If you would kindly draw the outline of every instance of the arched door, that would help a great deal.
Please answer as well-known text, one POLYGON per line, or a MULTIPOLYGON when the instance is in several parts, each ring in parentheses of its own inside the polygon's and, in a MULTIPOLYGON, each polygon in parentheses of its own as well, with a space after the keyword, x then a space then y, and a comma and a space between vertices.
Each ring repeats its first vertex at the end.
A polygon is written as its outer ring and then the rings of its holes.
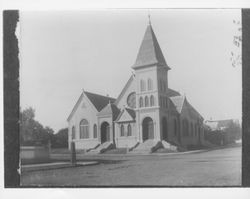
POLYGON ((166 140, 167 142, 168 138, 168 126, 166 117, 163 117, 162 120, 162 132, 163 140, 166 140))
POLYGON ((105 122, 104 121, 101 125, 101 143, 103 143, 109 141, 110 141, 110 127, 109 123, 105 122))
POLYGON ((150 117, 146 117, 143 121, 142 125, 143 127, 143 141, 147 140, 148 139, 154 139, 154 126, 153 121, 150 117))

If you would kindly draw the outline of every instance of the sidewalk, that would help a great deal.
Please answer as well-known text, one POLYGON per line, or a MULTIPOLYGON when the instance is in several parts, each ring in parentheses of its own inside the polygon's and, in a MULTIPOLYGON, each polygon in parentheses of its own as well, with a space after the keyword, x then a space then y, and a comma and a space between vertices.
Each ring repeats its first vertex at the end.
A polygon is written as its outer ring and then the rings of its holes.
POLYGON ((100 164, 96 161, 78 161, 76 165, 73 165, 69 162, 57 162, 47 163, 35 164, 21 165, 21 170, 24 171, 35 171, 39 170, 56 169, 67 168, 81 166, 86 166, 100 164))

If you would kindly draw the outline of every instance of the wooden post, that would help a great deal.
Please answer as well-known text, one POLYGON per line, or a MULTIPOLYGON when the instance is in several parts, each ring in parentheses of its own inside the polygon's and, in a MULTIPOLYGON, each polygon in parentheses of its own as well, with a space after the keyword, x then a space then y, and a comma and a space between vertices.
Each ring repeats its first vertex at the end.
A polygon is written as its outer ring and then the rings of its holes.
POLYGON ((76 155, 75 144, 72 140, 71 145, 71 164, 72 166, 76 166, 76 155))

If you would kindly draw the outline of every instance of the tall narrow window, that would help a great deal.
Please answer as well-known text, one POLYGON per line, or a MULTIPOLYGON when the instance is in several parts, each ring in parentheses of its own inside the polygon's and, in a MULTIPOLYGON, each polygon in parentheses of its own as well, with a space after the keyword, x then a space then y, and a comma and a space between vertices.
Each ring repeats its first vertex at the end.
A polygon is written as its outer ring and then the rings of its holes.
POLYGON ((148 81, 148 90, 152 90, 153 88, 153 84, 152 79, 149 78, 148 81))
POLYGON ((150 106, 154 106, 154 96, 152 94, 150 97, 150 106))
POLYGON ((197 136, 197 124, 195 124, 194 127, 195 134, 193 135, 197 136))
POLYGON ((144 80, 140 80, 140 89, 141 91, 145 91, 145 81, 144 80))
POLYGON ((161 95, 160 97, 160 106, 163 107, 164 107, 164 99, 161 95))
POLYGON ((72 130, 72 139, 73 141, 76 137, 75 132, 75 127, 73 125, 72 130))
POLYGON ((132 135, 132 131, 131 126, 132 125, 128 124, 127 129, 127 136, 131 136, 132 135))
POLYGON ((148 107, 149 103, 148 98, 148 96, 145 96, 145 107, 148 107))
POLYGON ((139 102, 139 107, 143 107, 143 99, 144 98, 140 97, 139 102))
POLYGON ((120 131, 121 138, 122 137, 125 135, 124 132, 124 125, 122 123, 120 131))
POLYGON ((162 81, 163 87, 163 91, 166 92, 166 85, 165 81, 162 81))
POLYGON ((97 138, 97 126, 98 125, 94 124, 93 129, 93 138, 97 138))
POLYGON ((159 80, 159 90, 162 91, 162 80, 159 80))
POLYGON ((182 135, 185 136, 185 120, 183 120, 182 123, 182 135))
POLYGON ((81 120, 80 125, 80 139, 84 139, 89 138, 89 125, 87 120, 86 119, 82 119, 84 120, 81 120))
POLYGON ((191 130, 190 135, 193 136, 194 134, 193 123, 191 123, 191 130))
POLYGON ((177 133, 177 121, 178 120, 174 119, 174 134, 176 137, 177 133))
POLYGON ((189 136, 189 124, 187 120, 186 121, 186 136, 189 136))
POLYGON ((184 119, 183 122, 183 126, 182 124, 183 128, 183 134, 184 136, 188 136, 189 134, 189 125, 187 119, 184 119))

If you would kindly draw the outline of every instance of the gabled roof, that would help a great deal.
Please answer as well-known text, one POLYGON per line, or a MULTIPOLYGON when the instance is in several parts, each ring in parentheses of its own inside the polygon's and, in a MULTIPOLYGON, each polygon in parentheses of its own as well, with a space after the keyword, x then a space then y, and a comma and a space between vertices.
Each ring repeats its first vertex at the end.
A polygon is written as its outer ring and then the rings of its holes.
POLYGON ((120 111, 115 104, 111 103, 109 103, 96 115, 101 116, 108 115, 112 116, 113 120, 115 120, 119 114, 120 112, 120 111))
POLYGON ((134 75, 131 75, 129 79, 124 87, 116 100, 115 102, 116 106, 117 104, 120 100, 129 86, 133 81, 134 79, 134 75))
POLYGON ((147 66, 154 65, 156 64, 160 66, 164 66, 170 69, 167 65, 164 57, 160 47, 153 30, 151 25, 149 24, 145 32, 144 37, 141 44, 135 63, 132 67, 134 69, 147 66))
POLYGON ((134 110, 129 108, 125 108, 125 109, 134 120, 136 116, 136 114, 134 110))
POLYGON ((116 100, 115 99, 110 97, 104 96, 97 94, 92 93, 85 91, 83 91, 78 99, 71 112, 67 119, 68 122, 69 120, 77 108, 80 103, 83 96, 85 94, 89 100, 96 109, 98 112, 103 108, 110 102, 112 103, 116 100))
POLYGON ((84 91, 85 94, 88 98, 98 111, 99 113, 109 102, 111 103, 115 102, 115 99, 113 98, 101 95, 84 91))
POLYGON ((188 108, 189 111, 192 111, 191 114, 194 113, 194 114, 199 116, 202 120, 203 118, 197 110, 196 112, 196 110, 187 100, 185 96, 173 96, 175 97, 170 97, 171 100, 174 104, 178 113, 181 113, 184 107, 184 106, 188 108))
POLYGON ((173 96, 175 97, 170 97, 170 99, 174 104, 176 108, 176 110, 179 112, 177 113, 181 113, 185 99, 185 96, 173 96))
POLYGON ((196 109, 186 100, 188 107, 197 115, 201 118, 204 119, 198 111, 196 111, 196 109))
POLYGON ((168 88, 167 91, 167 96, 170 97, 179 96, 182 95, 178 92, 172 89, 168 88))
POLYGON ((136 117, 136 114, 134 110, 129 108, 124 108, 120 113, 117 118, 116 121, 117 122, 119 122, 120 119, 124 113, 125 112, 129 113, 127 114, 132 118, 130 119, 134 121, 136 117))

